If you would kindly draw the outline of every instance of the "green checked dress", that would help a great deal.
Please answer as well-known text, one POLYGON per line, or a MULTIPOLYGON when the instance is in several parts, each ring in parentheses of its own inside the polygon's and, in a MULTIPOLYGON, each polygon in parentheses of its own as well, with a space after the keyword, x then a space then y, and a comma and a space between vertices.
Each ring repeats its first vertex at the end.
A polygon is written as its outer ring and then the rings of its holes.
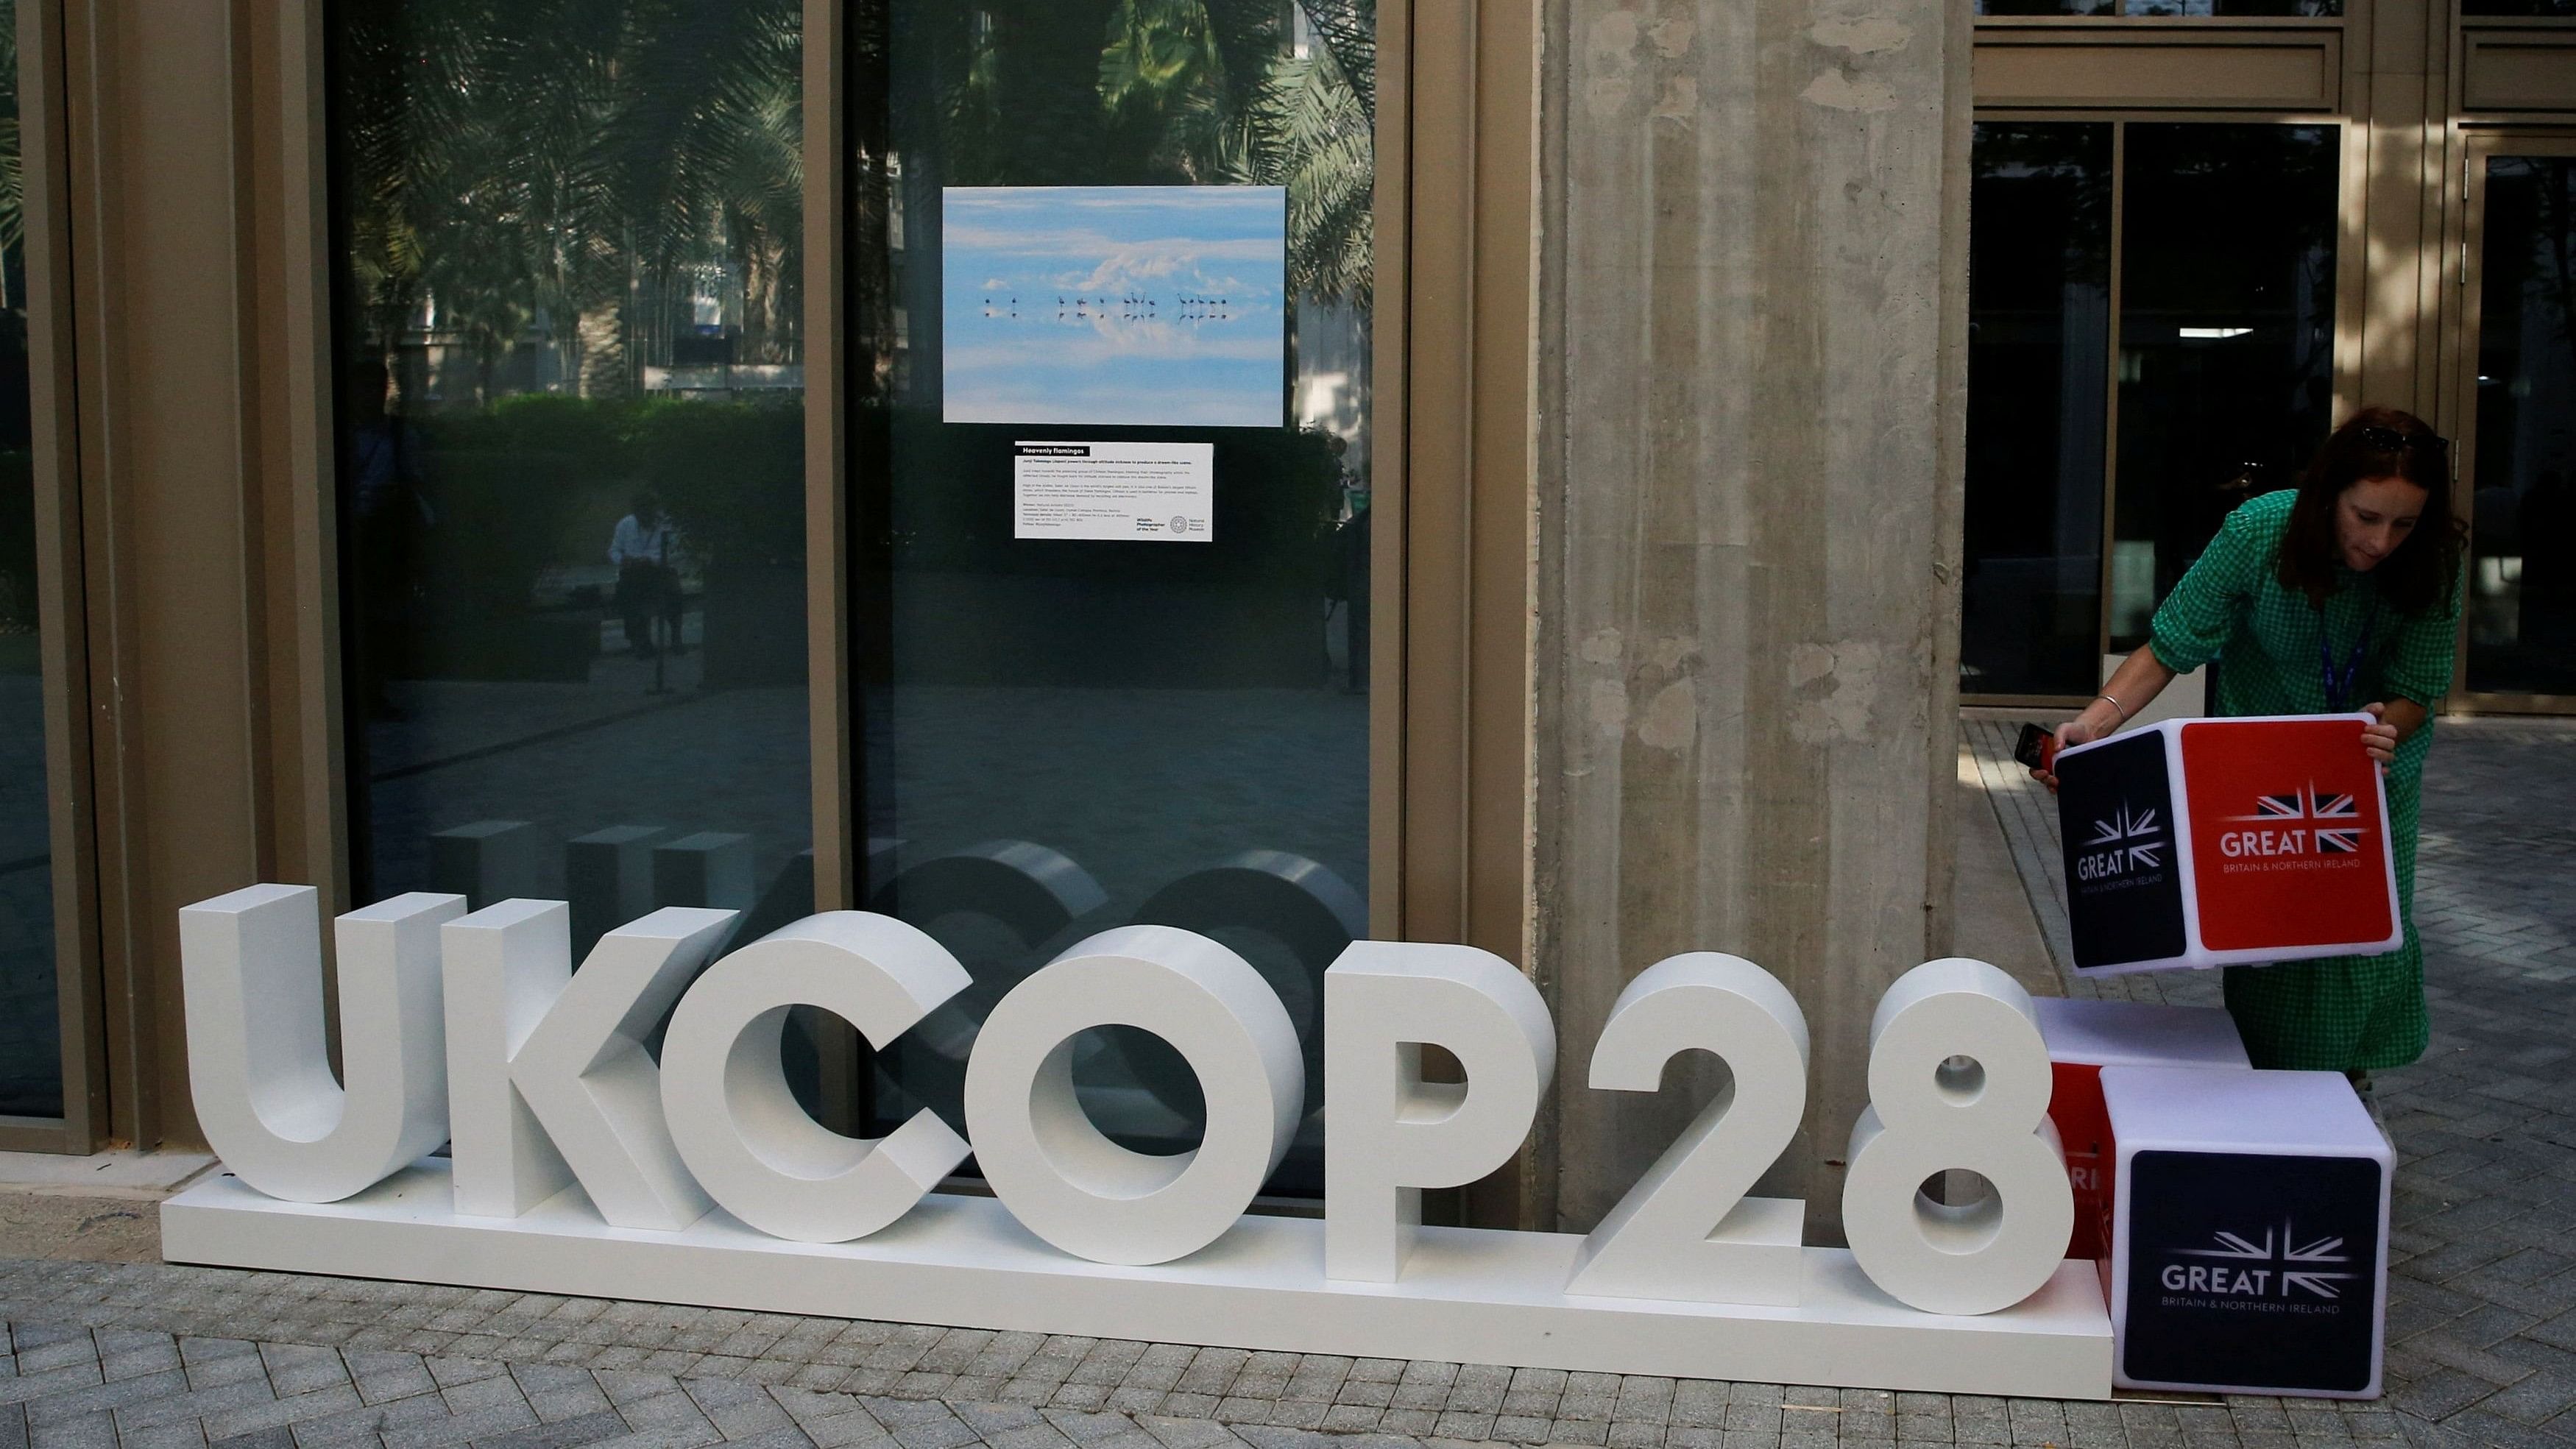
MULTIPOLYGON (((2320 657, 2320 621, 2338 671, 2369 628, 2368 646, 2348 708, 2402 698, 2432 707, 2451 685, 2460 591, 2455 585, 2448 611, 2409 618, 2380 599, 2373 579, 2336 564, 2336 588, 2322 612, 2277 579, 2276 560, 2297 494, 2288 489, 2254 498, 2237 509, 2154 615, 2151 644, 2156 658, 2179 674, 2219 659, 2213 715, 2231 716, 2330 713, 2320 657)), ((2429 1038, 2420 946, 2412 915, 2422 765, 2434 735, 2431 718, 2397 749, 2385 780, 2405 945, 2391 954, 2226 968, 2224 997, 2256 1068, 2347 1070, 2397 1067, 2419 1058, 2429 1038)))

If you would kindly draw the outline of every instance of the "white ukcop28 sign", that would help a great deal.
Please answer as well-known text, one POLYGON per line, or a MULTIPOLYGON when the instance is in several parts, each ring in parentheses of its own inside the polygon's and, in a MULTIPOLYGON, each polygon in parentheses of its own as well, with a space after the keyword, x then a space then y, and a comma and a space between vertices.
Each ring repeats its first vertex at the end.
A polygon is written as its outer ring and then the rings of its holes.
POLYGON ((574 973, 564 904, 514 899, 471 914, 456 895, 406 894, 337 919, 344 1086, 326 1061, 317 894, 261 884, 180 913, 191 1077, 200 1124, 230 1171, 164 1206, 164 1251, 174 1260, 833 1315, 1343 1354, 1931 1390, 2102 1397, 2109 1392, 2110 1331, 2091 1265, 2061 1264, 2073 1207, 2047 1105, 2051 1072, 2026 993, 1992 965, 1957 958, 1923 964, 1892 985, 1873 1015, 1868 1107, 1853 1126, 1842 1206, 1849 1250, 1802 1246, 1803 1202, 1747 1195, 1794 1134, 1804 1109, 1809 1033, 1779 980, 1739 957, 1693 952, 1653 965, 1624 990, 1590 1057, 1590 1088, 1653 1093, 1673 1056, 1700 1049, 1725 1059, 1734 1079, 1588 1236, 1420 1226, 1419 1192, 1476 1181, 1517 1152, 1550 1081, 1558 1043, 1541 996, 1509 962, 1469 946, 1361 941, 1324 974, 1326 1197, 1322 1221, 1245 1213, 1298 1127, 1305 1068, 1288 1012, 1250 964, 1216 941, 1167 926, 1126 926, 1085 939, 1009 992, 976 1037, 965 1080, 965 1137, 926 1110, 874 1141, 829 1132, 796 1104, 781 1064, 781 1025, 799 1005, 832 1011, 882 1050, 971 983, 954 956, 911 925, 860 911, 813 915, 712 960, 735 923, 731 911, 666 907, 607 934, 574 973), (1071 1067, 1078 1034, 1115 1023, 1157 1034, 1191 1065, 1207 1101, 1203 1143, 1177 1156, 1140 1155, 1106 1138, 1077 1101, 1071 1067), (1996 1188, 1977 1207, 1946 1207, 1918 1191, 1930 1176, 1963 1168, 1996 1188), (972 1150, 993 1197, 934 1192, 972 1150), (1422 1079, 1425 1044, 1463 1064, 1464 1085, 1422 1079), (667 1022, 658 1064, 645 1042, 667 1022))

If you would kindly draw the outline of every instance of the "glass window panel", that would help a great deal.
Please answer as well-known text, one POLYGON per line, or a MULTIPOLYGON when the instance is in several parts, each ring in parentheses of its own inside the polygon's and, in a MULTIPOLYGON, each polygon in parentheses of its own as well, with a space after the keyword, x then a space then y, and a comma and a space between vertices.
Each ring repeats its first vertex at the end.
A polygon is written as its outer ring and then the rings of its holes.
MULTIPOLYGON (((1365 921, 1368 866, 1370 363, 1374 7, 1365 0, 866 0, 852 14, 852 518, 861 777, 871 900, 946 939, 976 975, 976 989, 875 1064, 872 1112, 882 1126, 926 1105, 956 1121, 963 1055, 984 1012, 1015 982, 1076 940, 1134 920, 1189 925, 1234 946, 1276 986, 1305 1042, 1309 1106, 1321 1101, 1320 973, 1365 921), (1210 503, 1132 510, 1120 539, 1067 539, 1015 510, 1016 446, 1029 442, 1198 446, 1213 467, 1210 503)), ((1197 1085, 1170 1049, 1130 1031, 1086 1036, 1073 1067, 1089 1112, 1114 1140, 1148 1153, 1187 1150, 1202 1125, 1197 1085)), ((1311 1115, 1273 1190, 1320 1192, 1320 1126, 1311 1115)))
POLYGON ((2461 13, 2468 16, 2544 17, 2576 16, 2576 0, 2462 0, 2461 13))
MULTIPOLYGON (((1982 16, 2011 17, 2048 16, 2110 16, 2124 13, 2132 17, 2339 17, 2344 13, 2342 0, 2127 0, 2125 13, 2120 0, 1976 0, 1975 13, 1982 16)), ((2483 3, 2549 7, 2576 4, 2576 0, 2483 0, 2483 3)), ((2509 13, 2569 13, 2563 8, 2525 9, 2509 13)), ((2473 8, 2466 13, 2482 13, 2473 8)))
POLYGON ((2295 485, 2298 472, 2330 429, 2340 133, 2332 126, 2133 122, 2125 136, 2116 509, 2109 633, 2115 651, 2142 643, 2155 605, 2194 561, 2227 513, 2251 495, 2295 485))
POLYGON ((0 175, 11 179, 0 193, 0 1115, 60 1117, 62 1085, 46 738, 39 646, 39 617, 28 355, 28 320, 19 187, 15 0, 0 0, 0 133, 0 175))
POLYGON ((2061 124, 1990 122, 1975 126, 1972 185, 1971 325, 1961 688, 1970 693, 2087 693, 2094 685, 2099 631, 2109 312, 2112 127, 2106 123, 2061 124))
POLYGON ((2576 160, 2552 157, 2493 157, 2487 162, 2476 383, 2473 534, 2467 681, 2470 690, 2576 695, 2576 160))
POLYGON ((2125 14, 2137 17, 2338 17, 2344 13, 2343 0, 2127 0, 2125 14))
POLYGON ((1976 13, 1980 15, 2003 16, 2055 16, 2059 15, 2104 16, 2116 13, 2116 0, 1977 0, 1976 13))
POLYGON ((577 955, 602 931, 660 903, 741 907, 749 934, 811 910, 802 461, 800 6, 793 0, 675 6, 627 0, 348 0, 331 9, 340 476, 353 862, 361 901, 415 889, 570 899, 577 955))

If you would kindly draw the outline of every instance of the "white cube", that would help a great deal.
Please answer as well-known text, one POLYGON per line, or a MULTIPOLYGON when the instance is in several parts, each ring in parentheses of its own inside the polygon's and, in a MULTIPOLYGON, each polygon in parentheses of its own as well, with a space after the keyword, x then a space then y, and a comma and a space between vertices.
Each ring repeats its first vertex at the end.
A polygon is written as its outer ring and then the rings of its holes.
POLYGON ((2105 1283, 2115 1332, 2115 1382, 2124 1387, 2368 1398, 2381 1391, 2392 1151, 2342 1074, 2199 1067, 2109 1066, 2099 1074, 2111 1132, 2113 1231, 2105 1283))

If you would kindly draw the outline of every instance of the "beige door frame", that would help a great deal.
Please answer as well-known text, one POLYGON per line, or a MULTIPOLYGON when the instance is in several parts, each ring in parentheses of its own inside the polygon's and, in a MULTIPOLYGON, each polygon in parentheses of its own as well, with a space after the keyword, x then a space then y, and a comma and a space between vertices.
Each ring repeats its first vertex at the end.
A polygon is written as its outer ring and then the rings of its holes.
MULTIPOLYGON (((2487 161, 2497 156, 2518 155, 2576 158, 2576 125, 2483 127, 2462 133, 2458 150, 2461 160, 2450 180, 2458 246, 2448 249, 2457 307, 2448 349, 2450 363, 2440 428, 2455 440, 2454 510, 2474 532, 2478 342, 2482 320, 2482 279, 2487 161)), ((2450 705, 2455 712, 2487 714, 2576 714, 2576 694, 2510 693, 2470 690, 2467 686, 2469 610, 2463 606, 2450 705)))
POLYGON ((62 15, 53 0, 19 0, 16 17, 35 515, 40 663, 64 1115, 58 1119, 0 1117, 0 1149, 87 1153, 105 1136, 106 1076, 99 1007, 99 931, 94 821, 91 815, 87 579, 71 334, 70 241, 62 15))

